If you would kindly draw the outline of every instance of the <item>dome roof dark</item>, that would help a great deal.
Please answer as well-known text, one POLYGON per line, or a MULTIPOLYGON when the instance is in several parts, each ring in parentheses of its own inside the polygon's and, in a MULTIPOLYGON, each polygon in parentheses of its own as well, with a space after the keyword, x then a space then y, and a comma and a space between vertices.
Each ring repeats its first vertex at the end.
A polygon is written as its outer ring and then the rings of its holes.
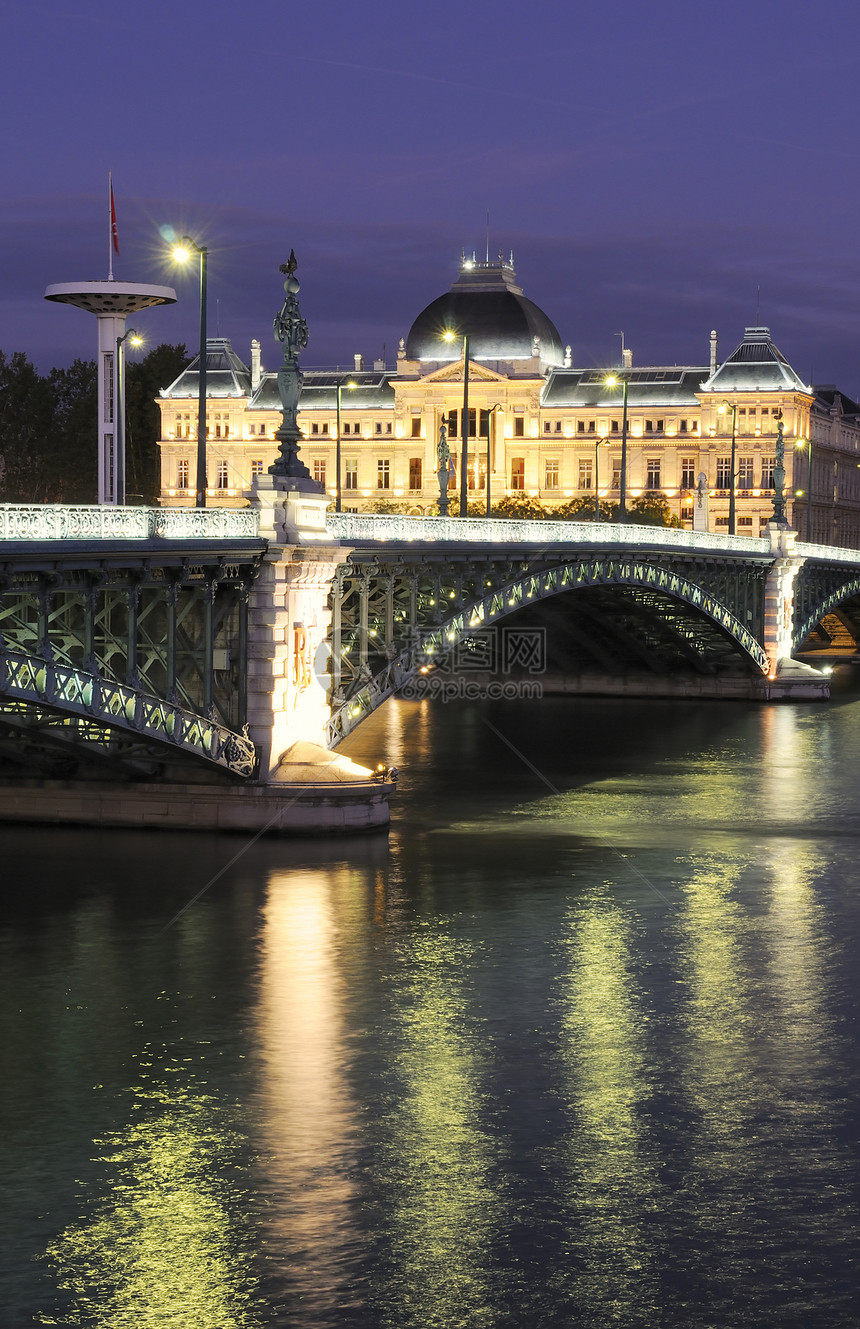
POLYGON ((470 338, 470 359, 481 361, 507 361, 532 359, 537 353, 544 364, 560 365, 564 364, 564 353, 558 331, 546 314, 524 295, 516 280, 513 265, 500 261, 488 264, 464 258, 459 276, 448 293, 435 300, 420 313, 412 325, 406 343, 406 359, 445 362, 457 360, 462 354, 462 336, 468 333, 470 338), (440 338, 446 329, 454 331, 458 338, 448 343, 440 338), (535 348, 535 338, 539 338, 539 349, 535 348))

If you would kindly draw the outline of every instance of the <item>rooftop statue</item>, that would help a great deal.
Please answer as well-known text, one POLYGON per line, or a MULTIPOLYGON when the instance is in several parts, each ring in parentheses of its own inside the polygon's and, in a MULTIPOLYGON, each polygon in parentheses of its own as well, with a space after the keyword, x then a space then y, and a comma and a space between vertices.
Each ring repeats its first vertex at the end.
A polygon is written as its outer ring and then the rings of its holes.
POLYGON ((310 473, 298 456, 300 432, 297 422, 297 412, 303 377, 298 364, 298 354, 308 345, 308 327, 299 309, 298 296, 300 284, 295 276, 297 262, 293 248, 288 259, 279 269, 286 277, 284 284, 284 303, 273 324, 275 339, 284 345, 284 360, 277 377, 283 422, 275 434, 279 442, 280 455, 269 469, 270 474, 290 479, 310 481, 310 473))

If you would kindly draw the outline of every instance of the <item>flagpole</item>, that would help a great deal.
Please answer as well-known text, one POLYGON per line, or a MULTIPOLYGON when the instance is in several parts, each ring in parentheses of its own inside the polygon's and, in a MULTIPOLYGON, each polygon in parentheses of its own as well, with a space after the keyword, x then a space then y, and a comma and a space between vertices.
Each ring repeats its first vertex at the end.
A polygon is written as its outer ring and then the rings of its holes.
POLYGON ((108 227, 109 257, 109 276, 108 280, 113 280, 112 258, 113 256, 113 205, 112 182, 112 171, 109 172, 108 227))

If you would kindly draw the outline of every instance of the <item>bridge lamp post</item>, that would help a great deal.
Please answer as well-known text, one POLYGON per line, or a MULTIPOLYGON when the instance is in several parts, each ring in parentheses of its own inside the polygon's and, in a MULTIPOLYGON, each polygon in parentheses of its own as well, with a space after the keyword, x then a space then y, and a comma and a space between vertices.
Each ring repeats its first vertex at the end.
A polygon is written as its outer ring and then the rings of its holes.
MULTIPOLYGON (((463 337, 464 381, 461 439, 460 510, 459 517, 466 517, 468 508, 468 462, 469 416, 468 396, 469 382, 469 349, 470 339, 467 332, 463 337)), ((442 339, 449 343, 455 341, 458 335, 454 329, 447 329, 442 334, 442 339)))
POLYGON ((796 450, 801 451, 807 448, 807 496, 806 541, 811 543, 812 501, 812 439, 799 438, 795 444, 796 450))
POLYGON ((610 441, 608 437, 603 437, 595 441, 595 501, 594 522, 600 522, 599 496, 599 449, 601 445, 606 444, 610 441))
POLYGON ((488 411, 487 467, 486 472, 486 518, 492 517, 491 483, 492 439, 493 418, 496 412, 504 411, 504 407, 500 404, 494 404, 488 411))
POLYGON ((732 429, 730 463, 729 519, 729 535, 736 535, 736 474, 737 406, 725 400, 717 407, 717 413, 723 415, 730 411, 732 415, 732 429))
POLYGON ((628 410, 628 377, 619 377, 611 373, 604 380, 604 384, 612 389, 620 384, 622 389, 622 439, 619 505, 619 521, 626 522, 627 518, 626 496, 627 462, 628 410))
POLYGON ((133 347, 140 347, 143 343, 143 338, 134 329, 129 329, 124 335, 116 339, 117 389, 116 440, 116 462, 117 472, 116 481, 117 505, 123 505, 126 499, 125 432, 125 418, 124 363, 123 344, 128 340, 133 347))
POLYGON ((205 508, 207 484, 206 475, 206 444, 207 440, 206 413, 207 326, 207 272, 208 250, 206 246, 200 246, 190 237, 184 235, 172 249, 173 258, 180 263, 187 263, 195 252, 200 258, 200 334, 197 439, 196 487, 195 504, 196 508, 205 508))
MULTIPOLYGON (((336 387, 336 456, 335 460, 336 472, 336 496, 335 511, 339 514, 342 510, 342 480, 341 473, 342 469, 341 454, 341 403, 343 386, 339 381, 336 387)), ((353 381, 348 381, 345 386, 349 390, 354 390, 358 385, 353 381)))

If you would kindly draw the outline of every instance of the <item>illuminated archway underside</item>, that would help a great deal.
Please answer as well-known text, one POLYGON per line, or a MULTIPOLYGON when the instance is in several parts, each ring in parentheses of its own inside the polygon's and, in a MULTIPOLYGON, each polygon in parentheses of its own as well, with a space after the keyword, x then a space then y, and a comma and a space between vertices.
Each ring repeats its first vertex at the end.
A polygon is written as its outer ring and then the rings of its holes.
POLYGON ((119 736, 131 736, 154 751, 164 747, 201 759, 234 775, 250 778, 255 772, 256 750, 250 740, 219 724, 156 697, 65 664, 24 653, 0 648, 0 726, 10 730, 50 731, 49 736, 67 745, 76 744, 95 755, 121 758, 119 736))
POLYGON ((792 641, 792 650, 797 650, 813 630, 827 614, 847 601, 860 594, 860 576, 846 582, 817 602, 813 608, 807 610, 793 634, 792 641))
POLYGON ((758 639, 713 595, 687 578, 667 568, 638 559, 619 559, 608 562, 603 558, 577 560, 529 573, 493 590, 439 624, 421 630, 421 641, 407 646, 380 671, 354 691, 337 709, 333 710, 328 729, 329 746, 333 747, 364 719, 436 659, 440 659, 472 632, 503 620, 524 607, 574 590, 597 586, 625 587, 657 593, 688 606, 717 627, 734 645, 738 653, 766 675, 770 662, 758 639))

